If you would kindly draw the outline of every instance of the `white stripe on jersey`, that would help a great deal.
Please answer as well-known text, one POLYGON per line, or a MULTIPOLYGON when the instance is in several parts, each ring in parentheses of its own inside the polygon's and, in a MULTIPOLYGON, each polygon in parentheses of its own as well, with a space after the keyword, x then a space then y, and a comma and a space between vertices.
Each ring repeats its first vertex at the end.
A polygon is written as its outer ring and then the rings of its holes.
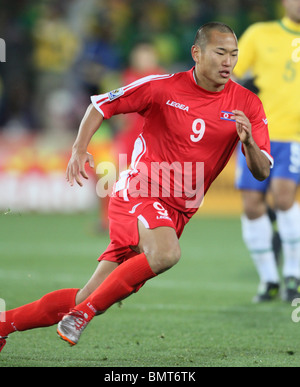
POLYGON ((128 196, 128 191, 130 182, 133 176, 134 176, 140 172, 136 168, 141 158, 145 153, 147 148, 145 140, 141 133, 136 140, 134 144, 134 149, 132 154, 131 169, 126 170, 120 173, 120 179, 115 183, 114 187, 113 192, 117 192, 122 191, 122 196, 125 201, 129 201, 128 196))
POLYGON ((150 81, 154 80, 158 80, 170 78, 174 76, 174 74, 166 74, 162 75, 150 75, 139 79, 133 82, 128 85, 123 87, 123 91, 127 91, 135 87, 150 81))
MULTIPOLYGON (((174 74, 165 74, 163 75, 152 75, 144 77, 133 82, 128 85, 123 87, 124 94, 123 95, 130 90, 145 83, 152 81, 165 79, 170 78, 174 76, 174 74)), ((96 109, 101 113, 104 118, 104 114, 101 108, 101 106, 105 103, 110 101, 109 96, 109 91, 108 93, 97 95, 91 96, 91 101, 96 109)))
POLYGON ((98 97, 102 96, 104 101, 103 102, 103 103, 109 101, 109 99, 107 97, 108 94, 104 94, 100 95, 95 95, 90 98, 93 105, 101 114, 104 118, 104 113, 100 107, 102 105, 98 103, 102 102, 100 101, 102 100, 98 100, 97 102, 98 97))
POLYGON ((149 229, 150 228, 149 224, 145 218, 140 214, 137 218, 142 222, 145 227, 145 228, 149 229))
POLYGON ((136 167, 142 157, 146 151, 146 143, 144 138, 142 134, 141 133, 135 141, 134 146, 134 148, 132 153, 131 162, 131 168, 136 171, 136 167))

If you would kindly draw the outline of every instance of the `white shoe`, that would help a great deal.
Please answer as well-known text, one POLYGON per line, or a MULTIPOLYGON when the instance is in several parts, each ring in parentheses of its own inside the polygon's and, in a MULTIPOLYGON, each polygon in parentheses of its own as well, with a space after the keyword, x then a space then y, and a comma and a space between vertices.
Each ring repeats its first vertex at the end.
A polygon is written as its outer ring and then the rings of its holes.
POLYGON ((67 342, 72 346, 76 345, 83 331, 86 327, 88 323, 88 315, 76 310, 72 310, 70 313, 66 314, 63 318, 58 324, 57 332, 60 337, 67 342))

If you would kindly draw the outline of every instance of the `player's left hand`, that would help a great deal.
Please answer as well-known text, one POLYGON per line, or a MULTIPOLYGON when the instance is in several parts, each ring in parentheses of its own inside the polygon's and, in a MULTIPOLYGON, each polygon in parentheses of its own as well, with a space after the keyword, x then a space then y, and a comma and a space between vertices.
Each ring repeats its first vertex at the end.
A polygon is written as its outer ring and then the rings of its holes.
POLYGON ((252 132, 252 128, 251 124, 249 120, 244 113, 244 112, 237 110, 233 110, 234 116, 234 118, 236 122, 236 128, 241 142, 246 145, 252 142, 253 141, 252 132))

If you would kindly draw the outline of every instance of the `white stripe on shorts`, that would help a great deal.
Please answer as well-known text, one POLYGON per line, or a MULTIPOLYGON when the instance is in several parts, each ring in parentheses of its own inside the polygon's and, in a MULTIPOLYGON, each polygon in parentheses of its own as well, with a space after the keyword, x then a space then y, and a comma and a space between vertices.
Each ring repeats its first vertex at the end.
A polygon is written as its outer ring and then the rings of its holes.
POLYGON ((145 228, 149 229, 150 228, 148 223, 146 219, 141 215, 140 214, 137 218, 142 222, 145 227, 145 228))

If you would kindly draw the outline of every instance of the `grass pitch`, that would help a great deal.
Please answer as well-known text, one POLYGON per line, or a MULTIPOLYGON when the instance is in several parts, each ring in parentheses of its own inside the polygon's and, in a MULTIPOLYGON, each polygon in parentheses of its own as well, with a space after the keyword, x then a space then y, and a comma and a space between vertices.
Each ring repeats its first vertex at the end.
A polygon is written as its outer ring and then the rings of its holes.
MULTIPOLYGON (((182 255, 181 261, 169 271, 150 281, 137 293, 125 300, 121 308, 116 303, 105 314, 94 319, 85 331, 78 345, 71 348, 56 335, 56 326, 12 334, 0 356, 0 366, 23 367, 188 367, 237 367, 241 366, 256 367, 295 367, 300 365, 300 326, 290 318, 294 308, 290 305, 279 300, 271 303, 255 305, 250 301, 256 292, 258 278, 241 238, 240 222, 238 218, 213 218, 194 217, 187 226, 181 239, 182 255)), ((69 287, 82 287, 95 269, 98 257, 108 244, 108 235, 98 235, 94 229, 96 221, 95 214, 65 215, 26 215, 10 213, 0 215, 0 296, 6 303, 6 308, 10 309, 32 301, 53 290, 69 287)))

